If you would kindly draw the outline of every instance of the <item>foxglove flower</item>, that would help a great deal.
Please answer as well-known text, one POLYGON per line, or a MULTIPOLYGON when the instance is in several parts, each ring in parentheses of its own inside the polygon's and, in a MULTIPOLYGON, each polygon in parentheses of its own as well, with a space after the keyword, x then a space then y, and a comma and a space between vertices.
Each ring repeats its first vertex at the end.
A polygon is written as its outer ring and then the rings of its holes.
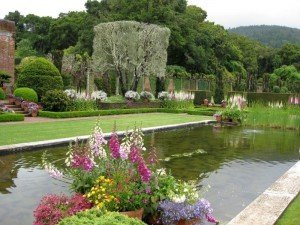
POLYGON ((111 152, 111 156, 116 159, 119 158, 120 158, 120 145, 119 143, 117 134, 115 133, 116 132, 112 133, 109 143, 109 147, 111 152))

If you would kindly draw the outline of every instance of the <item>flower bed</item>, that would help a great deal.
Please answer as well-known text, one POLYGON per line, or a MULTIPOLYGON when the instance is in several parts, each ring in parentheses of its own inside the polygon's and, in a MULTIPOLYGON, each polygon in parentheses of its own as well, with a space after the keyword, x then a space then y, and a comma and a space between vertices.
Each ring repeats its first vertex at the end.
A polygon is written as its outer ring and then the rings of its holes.
MULTIPOLYGON (((117 212, 135 211, 144 212, 144 215, 152 215, 160 220, 165 224, 172 224, 183 220, 198 219, 201 221, 207 220, 211 222, 217 222, 211 215, 212 211, 207 201, 199 198, 195 183, 189 183, 175 179, 172 175, 159 166, 155 148, 152 141, 151 147, 147 150, 144 145, 143 134, 140 129, 135 129, 132 133, 128 134, 121 140, 118 137, 115 129, 108 143, 104 138, 101 128, 97 125, 94 129, 87 144, 74 143, 76 145, 70 145, 65 162, 67 166, 62 170, 58 170, 56 166, 47 161, 46 153, 43 157, 43 162, 45 169, 49 171, 50 175, 56 178, 69 181, 71 190, 78 194, 91 204, 93 210, 117 212), (184 212, 178 212, 174 217, 172 213, 176 208, 182 208, 184 212)), ((59 207, 60 211, 63 208, 63 216, 68 212, 69 206, 59 207)), ((41 225, 51 225, 45 221, 44 223, 35 223, 41 225)), ((40 207, 45 205, 42 200, 40 207)), ((35 222, 39 222, 37 216, 35 222)))
POLYGON ((98 101, 97 102, 98 108, 101 109, 105 110, 110 109, 114 109, 137 108, 160 108, 161 104, 160 102, 132 102, 114 103, 109 103, 98 101))

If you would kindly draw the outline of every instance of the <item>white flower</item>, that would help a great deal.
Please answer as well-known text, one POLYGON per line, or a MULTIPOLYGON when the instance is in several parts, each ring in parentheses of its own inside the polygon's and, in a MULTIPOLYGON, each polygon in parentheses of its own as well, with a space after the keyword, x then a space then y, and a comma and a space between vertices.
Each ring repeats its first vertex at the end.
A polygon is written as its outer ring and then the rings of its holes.
POLYGON ((166 100, 171 99, 171 97, 168 92, 162 91, 164 92, 159 92, 158 95, 158 99, 162 100, 166 100))
POLYGON ((103 91, 99 90, 101 91, 94 91, 91 96, 92 99, 98 99, 102 101, 108 100, 107 99, 107 94, 103 91))
POLYGON ((140 95, 136 92, 131 90, 129 92, 128 90, 125 94, 125 98, 129 100, 139 100, 140 99, 140 95))
POLYGON ((69 98, 74 99, 75 99, 77 95, 76 90, 72 89, 68 89, 63 92, 66 93, 69 98))
POLYGON ((174 202, 177 203, 181 203, 185 202, 186 198, 186 196, 184 195, 180 195, 182 196, 175 196, 172 198, 170 199, 174 202))

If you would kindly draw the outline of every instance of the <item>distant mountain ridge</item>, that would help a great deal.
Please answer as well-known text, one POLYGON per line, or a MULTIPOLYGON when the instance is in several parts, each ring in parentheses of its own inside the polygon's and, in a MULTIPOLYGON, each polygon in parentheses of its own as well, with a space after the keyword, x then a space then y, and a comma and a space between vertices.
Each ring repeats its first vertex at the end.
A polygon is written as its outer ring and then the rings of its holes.
POLYGON ((286 43, 300 44, 300 29, 281 26, 273 25, 257 25, 253 26, 243 26, 235 28, 228 29, 229 32, 237 33, 237 34, 249 37, 250 38, 258 41, 264 44, 272 47, 279 48, 286 43))

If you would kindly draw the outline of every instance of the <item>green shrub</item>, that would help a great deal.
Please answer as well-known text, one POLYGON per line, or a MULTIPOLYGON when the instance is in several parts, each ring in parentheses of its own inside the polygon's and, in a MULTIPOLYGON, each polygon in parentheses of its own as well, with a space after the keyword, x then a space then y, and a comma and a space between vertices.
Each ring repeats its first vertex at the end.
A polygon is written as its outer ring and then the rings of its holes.
POLYGON ((17 87, 28 87, 34 89, 37 93, 40 99, 48 90, 60 89, 59 90, 63 88, 63 84, 62 77, 57 69, 51 62, 46 59, 42 58, 36 58, 31 60, 27 63, 22 66, 19 77, 17 81, 17 87))
POLYGON ((72 217, 68 217, 59 222, 58 225, 80 225, 84 224, 95 225, 145 225, 145 223, 140 220, 136 219, 130 218, 117 212, 109 212, 104 214, 99 210, 93 209, 82 212, 80 212, 73 216, 72 217))
POLYGON ((29 88, 18 88, 14 91, 14 95, 17 97, 20 97, 27 101, 34 102, 38 102, 38 98, 37 94, 33 89, 29 88))
POLYGON ((165 100, 163 101, 162 102, 162 106, 163 108, 174 109, 183 109, 187 110, 195 108, 194 107, 193 101, 189 100, 165 100))
POLYGON ((222 112, 222 118, 225 120, 229 120, 231 122, 238 122, 242 123, 245 118, 245 113, 243 111, 236 109, 227 109, 223 111, 222 112))
POLYGON ((72 79, 72 75, 68 73, 62 73, 61 76, 62 76, 63 86, 64 89, 70 89, 71 87, 72 79))
POLYGON ((104 102, 111 103, 121 103, 125 102, 125 98, 121 95, 114 95, 109 97, 108 97, 106 101, 104 102))
POLYGON ((22 114, 6 113, 0 113, 0 122, 4 122, 17 121, 24 121, 24 115, 22 114))
POLYGON ((0 100, 4 100, 6 96, 2 88, 0 86, 0 100))
POLYGON ((273 88, 273 92, 276 93, 280 93, 280 87, 278 86, 274 86, 273 88))
POLYGON ((51 90, 46 92, 45 96, 42 97, 43 108, 46 110, 57 112, 62 112, 67 110, 67 108, 70 104, 70 100, 66 93, 60 90, 51 90))
POLYGON ((210 100, 212 95, 210 91, 196 91, 194 92, 195 94, 194 101, 194 105, 202 105, 204 101, 204 99, 206 99, 210 100))
POLYGON ((74 99, 76 100, 71 100, 67 108, 68 111, 91 111, 99 109, 97 107, 96 100, 92 100, 78 99, 74 99))

